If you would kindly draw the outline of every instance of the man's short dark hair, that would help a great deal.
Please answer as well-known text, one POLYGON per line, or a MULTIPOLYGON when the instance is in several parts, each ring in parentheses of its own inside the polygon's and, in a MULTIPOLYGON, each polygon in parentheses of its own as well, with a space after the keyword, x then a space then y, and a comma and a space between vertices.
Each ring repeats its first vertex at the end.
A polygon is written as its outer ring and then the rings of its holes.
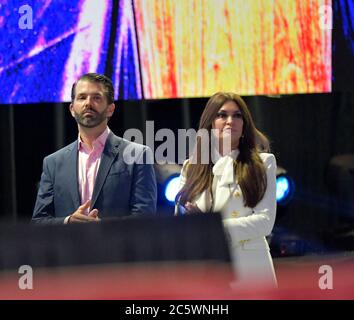
POLYGON ((73 84, 71 92, 71 98, 72 102, 74 101, 75 97, 75 91, 77 83, 81 80, 85 80, 91 82, 99 83, 102 84, 105 89, 108 104, 110 104, 114 103, 114 90, 112 82, 108 77, 102 74, 92 73, 88 73, 83 75, 73 84))

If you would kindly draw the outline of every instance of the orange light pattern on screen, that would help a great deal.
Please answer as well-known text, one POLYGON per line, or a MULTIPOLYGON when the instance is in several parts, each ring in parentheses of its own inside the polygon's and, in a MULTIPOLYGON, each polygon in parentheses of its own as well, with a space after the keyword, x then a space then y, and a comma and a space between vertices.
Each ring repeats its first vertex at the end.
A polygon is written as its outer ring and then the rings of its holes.
POLYGON ((320 6, 331 5, 331 0, 199 0, 136 0, 134 2, 139 41, 144 92, 146 98, 162 98, 208 96, 220 90, 231 91, 246 95, 331 92, 331 30, 321 29, 320 18, 320 6))

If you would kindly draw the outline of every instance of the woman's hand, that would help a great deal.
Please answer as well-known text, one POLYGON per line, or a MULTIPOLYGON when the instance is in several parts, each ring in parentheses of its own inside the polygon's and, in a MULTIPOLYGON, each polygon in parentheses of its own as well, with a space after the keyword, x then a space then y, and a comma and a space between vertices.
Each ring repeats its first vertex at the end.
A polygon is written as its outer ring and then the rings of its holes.
POLYGON ((190 202, 186 202, 184 206, 186 208, 187 212, 187 214, 194 213, 202 213, 202 212, 198 207, 197 205, 190 202))

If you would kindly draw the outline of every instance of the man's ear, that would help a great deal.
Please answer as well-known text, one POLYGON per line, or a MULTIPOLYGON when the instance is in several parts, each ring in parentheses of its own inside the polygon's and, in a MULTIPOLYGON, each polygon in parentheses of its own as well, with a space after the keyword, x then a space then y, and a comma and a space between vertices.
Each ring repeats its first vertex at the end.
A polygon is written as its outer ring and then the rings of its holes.
POLYGON ((73 105, 74 104, 70 103, 69 108, 70 111, 72 116, 74 117, 73 105))
POLYGON ((109 117, 111 117, 113 114, 115 110, 115 106, 116 107, 114 103, 113 103, 109 105, 108 109, 109 113, 109 117))

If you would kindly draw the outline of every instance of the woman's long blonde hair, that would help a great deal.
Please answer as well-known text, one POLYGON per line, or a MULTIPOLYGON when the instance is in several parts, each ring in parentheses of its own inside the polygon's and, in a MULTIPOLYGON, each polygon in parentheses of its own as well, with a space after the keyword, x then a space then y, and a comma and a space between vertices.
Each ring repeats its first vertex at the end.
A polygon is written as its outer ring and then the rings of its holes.
MULTIPOLYGON (((237 94, 224 92, 217 92, 209 99, 200 119, 199 129, 206 129, 211 137, 212 125, 220 109, 226 102, 233 101, 237 104, 242 114, 243 120, 243 133, 239 143, 239 154, 234 163, 234 171, 242 192, 245 206, 253 208, 258 204, 263 197, 267 186, 266 172, 262 160, 258 153, 262 151, 269 151, 269 142, 265 135, 258 130, 255 126, 252 117, 246 104, 242 98, 237 94)), ((192 163, 188 163, 186 170, 186 183, 177 195, 176 200, 182 205, 189 201, 191 202, 204 191, 208 190, 213 198, 212 189, 213 174, 212 172, 213 164, 210 160, 206 165, 201 160, 202 140, 198 137, 193 156, 196 161, 192 163)), ((209 140, 209 159, 211 159, 211 144, 209 140)))

